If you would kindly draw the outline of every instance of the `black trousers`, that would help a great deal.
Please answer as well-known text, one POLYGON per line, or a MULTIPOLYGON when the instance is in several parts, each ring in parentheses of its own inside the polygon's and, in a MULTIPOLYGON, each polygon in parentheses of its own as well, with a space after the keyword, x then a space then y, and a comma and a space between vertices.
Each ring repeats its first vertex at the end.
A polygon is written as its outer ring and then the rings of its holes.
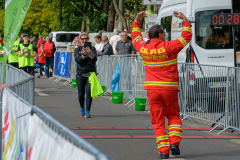
POLYGON ((10 65, 16 68, 19 68, 18 62, 14 63, 9 63, 10 65))
POLYGON ((33 76, 34 74, 34 67, 32 66, 27 66, 19 68, 21 69, 27 73, 28 73, 33 76))
POLYGON ((85 96, 85 92, 86 94, 86 110, 89 111, 90 111, 91 106, 92 102, 91 91, 91 86, 88 80, 88 77, 84 77, 79 74, 77 74, 76 77, 78 92, 78 97, 81 109, 82 108, 84 108, 85 96))
POLYGON ((43 76, 42 72, 43 70, 43 66, 44 68, 45 63, 39 63, 40 67, 40 76, 43 76))

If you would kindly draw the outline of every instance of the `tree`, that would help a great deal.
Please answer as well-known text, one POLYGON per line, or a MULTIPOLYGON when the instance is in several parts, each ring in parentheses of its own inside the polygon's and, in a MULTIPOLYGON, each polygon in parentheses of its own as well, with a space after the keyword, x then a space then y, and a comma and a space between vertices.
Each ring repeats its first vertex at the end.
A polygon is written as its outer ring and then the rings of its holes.
POLYGON ((113 0, 114 6, 117 14, 121 20, 123 24, 124 29, 125 28, 129 28, 127 26, 126 20, 120 10, 117 4, 117 0, 113 0))

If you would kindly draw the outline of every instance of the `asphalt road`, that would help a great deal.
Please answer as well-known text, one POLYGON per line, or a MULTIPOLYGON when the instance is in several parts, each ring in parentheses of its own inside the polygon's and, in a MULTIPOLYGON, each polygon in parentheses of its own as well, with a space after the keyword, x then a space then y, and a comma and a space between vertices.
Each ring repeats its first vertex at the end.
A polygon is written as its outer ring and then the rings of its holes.
MULTIPOLYGON (((69 85, 63 85, 62 83, 47 79, 41 79, 35 78, 35 105, 39 107, 52 116, 65 126, 70 128, 74 132, 84 138, 93 145, 108 156, 110 160, 155 160, 160 159, 157 150, 157 146, 151 124, 150 119, 150 114, 146 111, 135 111, 134 106, 130 107, 125 106, 122 104, 115 104, 110 101, 108 96, 99 97, 93 101, 91 112, 92 118, 80 117, 80 108, 77 96, 77 89, 73 88, 69 85)), ((180 146, 181 154, 180 156, 176 157, 171 156, 171 159, 182 160, 186 159, 203 160, 240 160, 240 154, 239 149, 240 147, 240 136, 235 133, 231 133, 227 131, 223 133, 220 136, 216 134, 221 130, 209 132, 210 125, 205 123, 194 123, 184 119, 183 124, 183 139, 180 146)))

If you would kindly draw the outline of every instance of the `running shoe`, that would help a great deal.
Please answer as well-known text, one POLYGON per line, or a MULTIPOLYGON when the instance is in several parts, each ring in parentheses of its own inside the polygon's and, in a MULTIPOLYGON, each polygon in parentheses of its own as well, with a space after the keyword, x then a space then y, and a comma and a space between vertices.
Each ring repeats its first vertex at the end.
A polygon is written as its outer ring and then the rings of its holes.
POLYGON ((86 111, 86 113, 85 117, 87 118, 91 118, 90 111, 86 111))
POLYGON ((84 116, 85 114, 85 108, 81 108, 80 112, 80 116, 84 116))

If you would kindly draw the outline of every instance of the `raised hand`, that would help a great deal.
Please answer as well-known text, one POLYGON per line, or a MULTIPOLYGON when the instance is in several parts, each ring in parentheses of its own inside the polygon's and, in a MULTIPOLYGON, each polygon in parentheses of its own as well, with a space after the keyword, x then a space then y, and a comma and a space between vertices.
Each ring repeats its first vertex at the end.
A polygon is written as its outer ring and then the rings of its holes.
POLYGON ((145 16, 146 18, 147 16, 147 15, 145 11, 141 11, 143 12, 137 13, 135 20, 135 22, 141 22, 145 16))
POLYGON ((187 21, 187 19, 183 13, 182 12, 174 11, 173 10, 173 15, 178 18, 184 20, 182 21, 187 21))

